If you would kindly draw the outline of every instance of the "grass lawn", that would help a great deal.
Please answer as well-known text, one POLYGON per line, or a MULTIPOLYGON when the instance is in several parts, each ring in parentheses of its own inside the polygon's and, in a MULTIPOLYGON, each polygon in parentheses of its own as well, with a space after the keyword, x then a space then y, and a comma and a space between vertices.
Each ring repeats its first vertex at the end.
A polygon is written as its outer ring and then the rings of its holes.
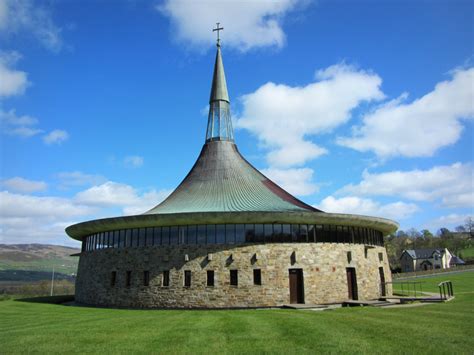
MULTIPOLYGON (((466 272, 448 276, 453 283, 456 299, 448 303, 434 304, 418 307, 389 309, 365 307, 347 308, 322 312, 286 310, 224 310, 220 311, 134 310, 99 309, 83 307, 70 307, 53 304, 25 302, 10 300, 0 302, 0 353, 34 352, 49 353, 93 352, 98 353, 144 353, 155 352, 190 353, 241 352, 310 353, 320 352, 357 353, 420 353, 473 354, 474 347, 474 272, 466 272)), ((436 291, 438 282, 445 280, 447 275, 420 279, 426 283, 423 289, 436 291)))
POLYGON ((432 276, 428 275, 428 276, 413 277, 400 280, 394 280, 393 291, 394 294, 404 296, 415 296, 414 287, 416 287, 417 295, 422 296, 419 291, 430 293, 435 293, 439 296, 439 289, 438 284, 443 281, 451 281, 453 285, 453 290, 456 297, 458 291, 462 295, 471 291, 474 297, 474 269, 471 270, 467 270, 456 274, 443 274, 443 273, 432 276), (416 286, 412 285, 415 281, 416 286), (411 285, 407 285, 407 283, 411 283, 411 285), (403 290, 401 286, 403 283, 403 290))
POLYGON ((469 247, 471 248, 467 248, 460 251, 461 258, 466 259, 474 259, 474 247, 469 247))

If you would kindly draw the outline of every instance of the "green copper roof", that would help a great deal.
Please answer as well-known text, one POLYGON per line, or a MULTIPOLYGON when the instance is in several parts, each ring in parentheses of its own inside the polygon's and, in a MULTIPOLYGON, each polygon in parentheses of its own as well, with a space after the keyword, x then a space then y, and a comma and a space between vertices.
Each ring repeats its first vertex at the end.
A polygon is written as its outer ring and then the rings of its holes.
POLYGON ((220 47, 218 42, 211 93, 209 114, 206 138, 206 142, 194 166, 176 190, 163 202, 144 214, 163 214, 193 212, 276 211, 320 211, 295 198, 263 175, 242 157, 234 143, 228 95, 220 47))
POLYGON ((227 141, 213 141, 205 144, 196 163, 180 185, 166 200, 144 214, 157 214, 185 212, 221 212, 244 211, 319 211, 295 198, 263 175, 242 157, 234 143, 227 141))

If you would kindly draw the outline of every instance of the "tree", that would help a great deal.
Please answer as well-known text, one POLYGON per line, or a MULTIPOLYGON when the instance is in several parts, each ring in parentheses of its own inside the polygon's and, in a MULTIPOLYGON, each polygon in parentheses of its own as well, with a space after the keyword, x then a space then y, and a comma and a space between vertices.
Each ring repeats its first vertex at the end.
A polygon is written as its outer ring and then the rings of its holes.
POLYGON ((449 229, 443 227, 441 228, 437 231, 437 235, 441 237, 448 235, 450 233, 449 229))
POLYGON ((434 239, 433 241, 434 236, 433 235, 429 230, 425 229, 421 231, 423 242, 423 247, 426 248, 432 248, 434 245, 434 239))
POLYGON ((468 232, 472 238, 473 236, 474 238, 474 222, 472 217, 468 217, 465 221, 465 222, 464 226, 467 233, 468 232))

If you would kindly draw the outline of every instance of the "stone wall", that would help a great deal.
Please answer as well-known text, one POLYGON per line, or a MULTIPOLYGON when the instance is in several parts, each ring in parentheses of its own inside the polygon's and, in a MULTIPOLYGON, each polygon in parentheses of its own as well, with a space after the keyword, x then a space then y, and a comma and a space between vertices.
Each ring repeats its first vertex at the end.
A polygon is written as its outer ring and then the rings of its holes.
MULTIPOLYGON (((188 245, 162 246, 122 249, 106 249, 81 253, 76 284, 76 301, 81 303, 101 306, 146 308, 155 307, 168 307, 187 308, 198 307, 211 308, 234 307, 262 307, 279 306, 290 303, 289 278, 289 269, 302 269, 304 280, 304 299, 306 304, 317 304, 341 302, 348 299, 346 268, 351 267, 356 269, 359 299, 375 299, 381 295, 379 267, 383 267, 386 282, 392 281, 385 248, 381 247, 369 247, 366 251, 364 245, 331 243, 277 243, 275 244, 215 245, 188 245), (214 270, 216 284, 212 287, 206 286, 207 270, 214 270), (262 285, 253 285, 253 269, 261 269, 262 285), (238 286, 230 286, 230 273, 232 269, 238 270, 238 286), (170 287, 162 286, 163 270, 170 270, 170 287), (191 287, 184 287, 184 270, 191 270, 191 287), (149 286, 143 286, 144 271, 149 271, 150 276, 149 286), (131 270, 131 285, 126 287, 126 272, 131 270), (112 271, 116 271, 116 285, 111 286, 112 271), (348 262, 347 252, 351 252, 352 261, 348 262), (378 254, 382 253, 382 262, 378 254)), ((387 293, 391 295, 391 287, 387 287, 387 293)))

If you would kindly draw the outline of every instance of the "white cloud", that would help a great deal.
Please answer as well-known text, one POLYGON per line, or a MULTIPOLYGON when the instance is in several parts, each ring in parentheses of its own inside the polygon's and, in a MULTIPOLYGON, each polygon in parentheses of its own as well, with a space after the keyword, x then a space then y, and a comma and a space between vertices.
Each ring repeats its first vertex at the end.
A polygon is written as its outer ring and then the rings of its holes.
POLYGON ((308 140, 309 136, 328 132, 340 125, 345 123, 350 119, 352 110, 365 101, 381 100, 384 96, 380 88, 382 79, 375 74, 346 65, 342 63, 320 70, 316 74, 317 81, 304 86, 293 87, 282 84, 267 83, 253 92, 242 97, 243 111, 236 124, 237 128, 244 128, 256 135, 260 141, 269 151, 266 159, 271 166, 284 167, 302 164, 327 152, 324 148, 320 147, 308 140))
POLYGON ((182 0, 165 0, 163 4, 156 7, 158 11, 170 18, 178 40, 187 42, 196 48, 208 47, 215 43, 215 36, 212 32, 210 26, 218 20, 225 29, 221 37, 223 43, 227 46, 236 48, 242 51, 246 51, 254 47, 261 47, 270 46, 280 48, 285 44, 285 35, 281 26, 284 16, 291 11, 305 5, 310 1, 304 0, 282 0, 276 1, 270 0, 248 1, 244 2, 234 1, 208 0, 204 1, 182 0))
POLYGON ((40 181, 28 180, 21 177, 16 177, 8 179, 2 181, 1 184, 10 190, 19 192, 28 193, 34 192, 43 191, 47 189, 47 185, 44 181, 40 181))
POLYGON ((110 207, 108 206, 124 206, 131 203, 134 203, 138 198, 136 190, 130 185, 109 181, 98 186, 94 186, 86 190, 79 192, 74 199, 80 203, 89 205, 110 207))
POLYGON ((43 139, 44 143, 48 145, 55 144, 60 144, 69 138, 69 134, 64 130, 55 129, 43 137, 43 139))
POLYGON ((0 34, 7 36, 14 35, 20 33, 27 33, 31 35, 45 47, 55 52, 59 51, 63 45, 61 37, 61 28, 56 25, 53 21, 51 11, 48 7, 40 5, 36 2, 32 0, 0 0, 0 34))
POLYGON ((0 217, 0 243, 10 243, 14 244, 25 243, 38 243, 62 245, 67 245, 76 247, 80 247, 80 243, 68 237, 64 231, 67 226, 79 222, 74 220, 68 221, 62 221, 56 222, 44 219, 45 218, 6 218, 0 217))
POLYGON ((104 176, 91 174, 86 174, 82 172, 78 171, 71 172, 62 172, 56 175, 60 182, 60 187, 65 188, 76 186, 93 185, 98 185, 103 183, 107 181, 107 180, 104 176))
POLYGON ((17 116, 14 109, 8 110, 10 111, 5 111, 0 108, 0 125, 3 133, 24 138, 29 138, 44 131, 36 127, 39 121, 35 118, 27 115, 17 116))
POLYGON ((416 204, 410 203, 405 203, 400 201, 387 204, 381 204, 378 202, 371 199, 363 198, 352 196, 337 198, 332 196, 328 196, 319 204, 318 208, 326 212, 337 213, 357 214, 382 217, 397 220, 406 219, 419 210, 416 204))
POLYGON ((25 218, 46 217, 51 219, 55 219, 61 217, 67 217, 67 218, 90 214, 93 210, 92 208, 83 204, 76 204, 69 199, 57 197, 41 197, 28 195, 16 194, 6 191, 2 191, 0 194, 0 215, 3 217, 25 218))
POLYGON ((308 161, 328 153, 326 149, 301 138, 292 144, 286 142, 279 147, 267 153, 267 161, 270 166, 276 166, 285 167, 297 165, 301 165, 308 161))
POLYGON ((474 119, 474 67, 469 69, 453 71, 453 79, 438 83, 432 91, 420 98, 410 103, 404 103, 406 95, 382 105, 364 117, 362 126, 353 128, 353 137, 338 138, 338 143, 359 151, 372 151, 383 159, 396 156, 417 157, 432 156, 438 149, 456 143, 460 137, 463 127, 461 119, 474 119))
POLYGON ((140 156, 126 156, 124 159, 124 164, 126 167, 137 168, 142 166, 144 162, 144 158, 140 156))
POLYGON ((75 196, 75 200, 82 204, 93 206, 110 207, 115 206, 122 207, 124 214, 135 214, 142 213, 153 207, 164 199, 172 191, 164 190, 159 191, 153 190, 141 194, 132 186, 125 184, 109 181, 105 183, 97 186, 94 186, 84 191, 80 192, 75 196))
POLYGON ((436 166, 428 170, 395 171, 383 173, 375 174, 364 171, 363 176, 363 180, 357 185, 350 184, 342 188, 338 193, 365 196, 390 196, 401 197, 416 201, 440 201, 443 206, 448 207, 470 207, 474 206, 474 183, 473 179, 474 173, 472 164, 463 164, 458 162, 448 166, 436 166))
POLYGON ((172 191, 170 190, 161 190, 157 191, 152 189, 151 191, 144 193, 137 199, 123 208, 124 215, 134 215, 143 213, 149 210, 154 207, 165 199, 172 191))
MULTIPOLYGON (((5 111, 0 108, 0 126, 3 133, 14 136, 18 136, 24 138, 29 138, 44 132, 45 131, 37 127, 39 121, 34 117, 26 115, 18 116, 14 109, 7 111, 5 111)), ((49 145, 54 144, 60 144, 69 138, 69 134, 64 130, 55 129, 42 137, 44 143, 49 145)))
MULTIPOLYGON (((0 97, 7 97, 12 96, 19 95, 23 94, 29 84, 27 77, 27 73, 22 71, 17 70, 12 68, 15 64, 21 57, 18 52, 0 52, 0 97)), ((0 13, 1 11, 1 4, 0 6, 0 13)), ((1 19, 1 13, 0 16, 1 19)))
POLYGON ((29 243, 33 242, 40 243, 75 244, 65 233, 63 229, 70 225, 85 220, 94 219, 117 215, 116 207, 122 208, 123 214, 137 214, 142 213, 153 207, 164 199, 171 192, 167 190, 151 190, 141 193, 129 185, 116 183, 110 181, 101 185, 92 187, 77 194, 72 198, 47 196, 41 197, 24 194, 18 194, 5 191, 0 192, 0 243, 29 243))
POLYGON ((311 182, 314 171, 309 168, 283 169, 270 168, 268 169, 263 169, 262 173, 270 179, 276 183, 289 193, 300 196, 310 195, 318 191, 318 186, 311 182))

